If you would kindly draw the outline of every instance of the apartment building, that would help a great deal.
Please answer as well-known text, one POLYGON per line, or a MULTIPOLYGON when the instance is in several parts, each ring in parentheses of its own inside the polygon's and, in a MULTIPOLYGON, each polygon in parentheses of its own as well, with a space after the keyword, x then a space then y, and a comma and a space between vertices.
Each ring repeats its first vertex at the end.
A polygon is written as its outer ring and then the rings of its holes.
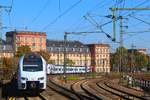
POLYGON ((6 43, 12 45, 13 49, 15 49, 17 52, 17 48, 24 45, 28 45, 31 49, 33 51, 47 50, 46 49, 46 33, 44 32, 39 32, 23 31, 9 31, 11 32, 7 32, 6 35, 6 43))
MULTIPOLYGON (((91 64, 91 57, 89 49, 87 46, 78 41, 67 41, 66 45, 65 49, 66 47, 66 53, 67 59, 71 60, 72 61, 74 66, 90 66, 91 64)), ((50 56, 51 54, 50 59, 54 61, 54 64, 59 65, 63 65, 64 63, 64 41, 52 40, 47 40, 47 50, 50 54, 50 56)))
POLYGON ((6 45, 6 41, 2 39, 0 39, 1 44, 0 45, 0 58, 6 57, 4 58, 9 58, 13 57, 13 50, 11 45, 7 44, 6 45))
POLYGON ((110 72, 110 46, 107 44, 88 44, 87 46, 89 47, 91 54, 91 66, 95 69, 92 69, 96 72, 110 72))

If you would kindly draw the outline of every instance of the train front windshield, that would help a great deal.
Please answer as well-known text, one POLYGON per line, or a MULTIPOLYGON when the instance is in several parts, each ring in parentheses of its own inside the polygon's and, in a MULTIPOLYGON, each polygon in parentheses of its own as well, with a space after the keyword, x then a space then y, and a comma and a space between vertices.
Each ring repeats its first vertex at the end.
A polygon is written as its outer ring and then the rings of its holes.
POLYGON ((36 71, 43 71, 42 63, 42 59, 39 57, 25 57, 23 61, 23 71, 35 72, 36 71))

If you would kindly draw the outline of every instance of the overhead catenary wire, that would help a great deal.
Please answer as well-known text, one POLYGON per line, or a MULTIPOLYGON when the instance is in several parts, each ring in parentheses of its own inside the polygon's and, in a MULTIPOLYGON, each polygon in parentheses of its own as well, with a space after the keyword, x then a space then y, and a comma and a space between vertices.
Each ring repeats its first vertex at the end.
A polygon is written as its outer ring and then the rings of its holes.
MULTIPOLYGON (((101 1, 91 8, 91 10, 87 11, 86 15, 83 15, 83 17, 82 18, 86 19, 87 16, 86 16, 88 13, 91 17, 93 17, 93 14, 92 11, 94 11, 96 7, 96 8, 99 7, 99 8, 104 8, 104 6, 107 6, 110 5, 113 1, 106 1, 106 0, 101 1), (92 14, 91 13, 92 13, 92 14)), ((105 17, 104 15, 102 16, 102 15, 97 15, 97 16, 100 16, 100 17, 105 17)), ((95 26, 95 24, 92 21, 90 22, 92 24, 95 26)), ((79 27, 79 25, 74 25, 74 26, 79 27)), ((73 25, 71 25, 72 27, 73 25)), ((81 21, 80 24, 81 24, 81 21)), ((77 29, 77 28, 74 28, 77 29)), ((77 20, 77 21, 79 21, 77 20)), ((96 16, 96 15, 95 16, 96 16)), ((87 28, 86 28, 87 29, 87 28)))
MULTIPOLYGON (((105 33, 108 38, 111 38, 111 36, 107 33, 104 31, 103 32, 102 26, 104 26, 108 24, 113 22, 114 21, 110 21, 106 23, 105 23, 102 25, 98 25, 98 26, 101 30, 104 34, 105 33)), ((145 3, 146 3, 147 0, 137 5, 136 7, 143 5, 145 3)), ((120 19, 118 18, 117 16, 116 21, 120 19)), ((112 40, 113 41, 114 41, 113 37, 112 40)), ((89 21, 90 23, 92 22, 90 21, 89 21)), ((93 22, 92 24, 94 25, 93 22)), ((117 4, 117 6, 118 6, 118 5, 117 4)), ((129 14, 128 13, 128 15, 129 15, 129 14)), ((112 18, 113 18, 113 17, 112 16, 112 18)))
POLYGON ((59 0, 59 11, 61 11, 61 1, 59 0))
MULTIPOLYGON (((9 27, 11 27, 12 27, 11 16, 13 5, 14 1, 12 0, 11 1, 10 9, 8 11, 9 23, 9 27)), ((11 29, 13 28, 9 28, 11 29)))
MULTIPOLYGON (((123 13, 122 17, 123 16, 128 16, 136 12, 128 13, 130 11, 123 13)), ((147 1, 147 0, 143 2, 142 2, 134 7, 135 8, 136 8, 146 3, 147 1)), ((113 22, 114 21, 109 21, 105 23, 100 26, 104 26, 113 22)), ((120 20, 119 19, 119 17, 117 17, 116 21, 120 20)))
POLYGON ((129 16, 131 17, 144 23, 148 25, 150 25, 150 23, 143 20, 134 16, 130 15, 129 16))
POLYGON ((43 7, 42 8, 38 13, 31 21, 29 25, 31 26, 40 16, 44 11, 47 7, 49 3, 51 0, 47 0, 43 7))
POLYGON ((63 12, 59 15, 52 21, 45 26, 42 30, 42 31, 47 29, 49 27, 55 23, 62 17, 70 11, 82 1, 83 0, 80 0, 74 4, 63 12))
MULTIPOLYGON (((88 13, 90 13, 96 9, 97 7, 102 8, 107 4, 112 2, 108 1, 106 3, 106 0, 104 0, 99 2, 95 5, 88 11, 87 11, 86 15, 88 13)), ((84 13, 84 15, 76 20, 73 24, 68 27, 70 28, 65 29, 65 31, 72 28, 72 26, 76 28, 74 28, 76 31, 81 24, 83 19, 84 19, 85 15, 84 13)), ((87 30, 87 27, 86 28, 87 30)))

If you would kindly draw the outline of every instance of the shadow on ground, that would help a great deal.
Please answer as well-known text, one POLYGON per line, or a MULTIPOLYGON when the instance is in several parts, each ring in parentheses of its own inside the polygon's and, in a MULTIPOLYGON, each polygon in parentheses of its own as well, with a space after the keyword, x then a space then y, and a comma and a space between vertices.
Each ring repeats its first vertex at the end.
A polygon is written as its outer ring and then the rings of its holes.
POLYGON ((13 79, 12 81, 4 84, 2 84, 2 96, 3 98, 12 97, 34 97, 38 95, 41 91, 36 90, 32 90, 22 91, 17 89, 17 80, 13 79))

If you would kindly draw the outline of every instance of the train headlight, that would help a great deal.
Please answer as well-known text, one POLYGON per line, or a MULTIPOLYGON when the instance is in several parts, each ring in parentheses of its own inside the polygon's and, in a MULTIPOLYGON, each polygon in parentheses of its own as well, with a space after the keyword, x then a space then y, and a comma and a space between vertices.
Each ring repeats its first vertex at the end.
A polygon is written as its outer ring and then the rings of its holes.
POLYGON ((29 80, 27 78, 23 77, 21 77, 21 80, 29 80))
POLYGON ((39 80, 44 80, 44 77, 40 77, 40 78, 37 79, 39 80))

